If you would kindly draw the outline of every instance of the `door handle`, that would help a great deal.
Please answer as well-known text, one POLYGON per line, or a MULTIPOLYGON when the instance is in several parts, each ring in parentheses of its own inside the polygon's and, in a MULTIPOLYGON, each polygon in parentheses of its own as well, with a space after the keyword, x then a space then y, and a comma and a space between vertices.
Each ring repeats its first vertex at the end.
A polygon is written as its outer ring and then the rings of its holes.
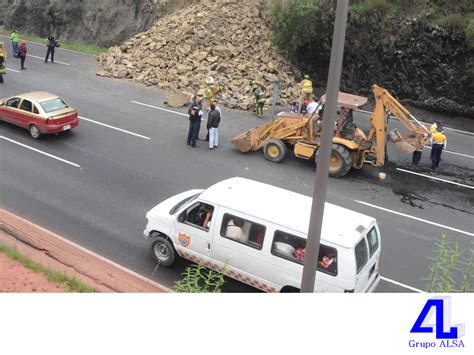
POLYGON ((210 243, 207 243, 207 247, 209 251, 211 248, 211 247, 210 243))

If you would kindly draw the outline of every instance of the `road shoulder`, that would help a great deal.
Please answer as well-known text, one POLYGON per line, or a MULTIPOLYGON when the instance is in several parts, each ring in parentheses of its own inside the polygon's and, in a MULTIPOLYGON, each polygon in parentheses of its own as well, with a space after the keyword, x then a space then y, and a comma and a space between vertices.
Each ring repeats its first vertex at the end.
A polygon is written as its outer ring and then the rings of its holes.
POLYGON ((80 246, 58 235, 3 209, 0 209, 0 241, 7 245, 14 247, 22 254, 34 261, 61 273, 79 280, 91 287, 103 292, 150 292, 154 293, 171 292, 168 288, 131 271, 80 246))

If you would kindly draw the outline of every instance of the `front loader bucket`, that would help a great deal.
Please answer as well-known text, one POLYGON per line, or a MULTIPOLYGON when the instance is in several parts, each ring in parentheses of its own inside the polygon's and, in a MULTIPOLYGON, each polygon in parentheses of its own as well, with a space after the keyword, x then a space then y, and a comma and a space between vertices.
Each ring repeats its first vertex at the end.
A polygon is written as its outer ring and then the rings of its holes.
POLYGON ((250 150, 254 150, 257 143, 259 132, 259 128, 255 127, 231 139, 231 141, 237 148, 242 153, 250 151, 250 150))
POLYGON ((413 153, 416 149, 416 147, 410 143, 406 142, 396 142, 397 147, 404 153, 406 154, 410 154, 413 153))

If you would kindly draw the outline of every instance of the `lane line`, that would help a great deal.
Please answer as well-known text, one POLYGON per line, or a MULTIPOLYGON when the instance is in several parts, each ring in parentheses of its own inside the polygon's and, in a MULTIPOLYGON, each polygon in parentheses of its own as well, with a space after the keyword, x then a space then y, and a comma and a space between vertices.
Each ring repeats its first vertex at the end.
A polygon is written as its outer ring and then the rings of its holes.
MULTIPOLYGON (((472 135, 474 136, 474 132, 471 132, 458 129, 452 128, 451 127, 443 126, 446 129, 465 134, 472 135)), ((356 112, 360 112, 368 114, 372 114, 374 112, 358 109, 360 110, 355 110, 356 112)), ((422 123, 430 126, 431 124, 431 123, 420 121, 422 123)), ((395 116, 391 115, 389 116, 395 118, 395 116)))
POLYGON ((432 176, 419 173, 404 169, 400 168, 396 168, 396 170, 420 176, 434 180, 440 181, 456 185, 470 189, 474 189, 474 186, 463 184, 455 182, 448 180, 435 177, 432 176))
MULTIPOLYGON (((474 156, 472 156, 465 154, 452 151, 443 149, 443 152, 452 154, 457 155, 464 157, 465 157, 469 158, 474 159, 474 156)), ((424 146, 424 148, 431 149, 433 148, 430 146, 424 146)))
POLYGON ((109 128, 128 134, 141 138, 149 140, 152 138, 145 136, 135 133, 129 131, 113 126, 96 121, 80 116, 78 117, 82 120, 83 120, 99 125, 109 128))
POLYGON ((10 68, 6 68, 6 70, 11 71, 18 73, 20 73, 20 71, 19 70, 15 70, 10 68))
MULTIPOLYGON (((55 49, 58 50, 68 52, 85 55, 88 56, 96 57, 96 55, 94 55, 77 51, 63 48, 61 47, 59 47, 55 49)), ((46 43, 40 43, 33 41, 27 41, 27 45, 29 43, 45 47, 46 45, 46 43)), ((0 37, 3 37, 7 39, 10 39, 10 37, 4 35, 0 35, 0 37)))
POLYGON ((0 136, 0 138, 23 147, 31 150, 41 154, 57 160, 73 166, 76 167, 81 168, 80 165, 74 163, 51 154, 42 151, 24 144, 11 139, 3 136, 0 136))
MULTIPOLYGON (((33 55, 28 54, 27 57, 31 57, 37 59, 43 60, 43 62, 45 58, 43 57, 41 57, 33 55)), ((55 61, 54 64, 61 64, 67 66, 71 65, 70 64, 58 61, 55 61)), ((49 61, 48 63, 50 63, 49 61)))
POLYGON ((430 221, 420 218, 409 215, 392 210, 382 207, 358 200, 353 200, 356 202, 360 204, 364 205, 377 209, 404 217, 418 221, 435 226, 449 230, 469 236, 474 237, 474 233, 469 232, 454 228, 430 221))
POLYGON ((385 281, 393 284, 410 290, 419 293, 426 293, 426 291, 410 286, 394 280, 381 276, 381 280, 383 280, 385 281))
POLYGON ((188 117, 188 114, 186 114, 179 112, 155 106, 144 103, 139 102, 132 100, 131 102, 135 104, 136 104, 147 107, 164 111, 171 113, 172 113, 183 116, 188 117))

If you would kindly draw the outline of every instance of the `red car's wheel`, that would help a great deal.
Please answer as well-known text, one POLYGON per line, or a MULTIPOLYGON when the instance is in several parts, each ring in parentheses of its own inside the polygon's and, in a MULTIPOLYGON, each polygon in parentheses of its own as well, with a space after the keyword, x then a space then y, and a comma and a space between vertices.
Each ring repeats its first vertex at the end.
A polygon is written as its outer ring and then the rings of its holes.
POLYGON ((31 134, 32 138, 37 139, 41 137, 41 133, 37 126, 33 124, 31 124, 29 128, 30 136, 31 134))

